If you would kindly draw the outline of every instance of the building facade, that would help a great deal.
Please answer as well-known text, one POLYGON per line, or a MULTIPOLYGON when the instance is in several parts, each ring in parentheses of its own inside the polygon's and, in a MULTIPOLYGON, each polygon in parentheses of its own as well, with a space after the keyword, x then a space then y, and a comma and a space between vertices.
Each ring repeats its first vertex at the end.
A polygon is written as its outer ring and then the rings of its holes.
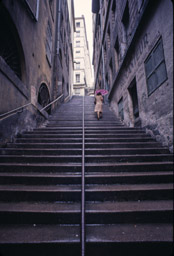
POLYGON ((76 18, 75 19, 75 28, 76 30, 74 38, 74 87, 73 87, 75 96, 76 95, 89 95, 93 89, 92 69, 90 59, 88 43, 87 37, 85 19, 83 15, 82 17, 76 18))
POLYGON ((34 1, 28 0, 20 1, 2 0, 0 3, 0 26, 1 30, 0 51, 0 123, 1 137, 0 142, 2 143, 24 130, 29 130, 34 128, 47 119, 48 115, 62 102, 72 95, 73 71, 73 53, 72 49, 73 45, 74 25, 74 8, 72 0, 63 1, 63 0, 56 1, 52 0, 40 1, 38 0, 34 1), (53 101, 56 101, 47 108, 43 110, 43 108, 53 101))
POLYGON ((146 0, 129 0, 119 1, 111 0, 110 1, 102 0, 100 1, 93 1, 93 12, 95 12, 93 16, 94 34, 94 53, 93 58, 95 81, 95 88, 105 88, 109 90, 108 98, 112 109, 119 118, 127 125, 131 127, 142 127, 158 141, 173 151, 173 25, 172 21, 173 13, 173 1, 169 0, 152 1, 146 0))
POLYGON ((56 73, 55 92, 58 92, 58 96, 64 95, 62 97, 63 101, 67 101, 70 97, 71 98, 73 91, 73 69, 74 71, 73 57, 74 31, 75 31, 74 14, 74 4, 73 0, 59 0, 58 7, 58 25, 57 32, 58 30, 57 37, 57 57, 56 61, 57 67, 53 68, 56 73))

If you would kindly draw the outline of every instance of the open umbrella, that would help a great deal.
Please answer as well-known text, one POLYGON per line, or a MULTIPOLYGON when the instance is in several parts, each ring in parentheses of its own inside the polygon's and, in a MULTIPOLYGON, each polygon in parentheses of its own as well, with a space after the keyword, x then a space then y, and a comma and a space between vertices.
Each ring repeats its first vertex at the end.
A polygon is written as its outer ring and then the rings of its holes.
POLYGON ((104 89, 99 89, 95 91, 96 94, 100 92, 103 96, 108 94, 108 91, 104 89))

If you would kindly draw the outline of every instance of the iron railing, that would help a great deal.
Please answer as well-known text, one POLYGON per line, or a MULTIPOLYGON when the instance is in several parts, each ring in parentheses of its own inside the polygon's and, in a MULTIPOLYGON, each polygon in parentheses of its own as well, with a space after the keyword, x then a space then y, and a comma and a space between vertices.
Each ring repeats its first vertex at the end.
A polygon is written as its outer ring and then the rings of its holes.
MULTIPOLYGON (((12 115, 17 114, 21 109, 22 111, 24 107, 25 108, 30 105, 33 105, 35 107, 31 102, 29 103, 14 109, 2 114, 0 114, 0 120, 7 118, 12 115)), ((58 97, 58 98, 51 102, 46 106, 40 110, 39 111, 41 112, 50 106, 57 101, 63 97, 63 94, 58 97)))
POLYGON ((7 118, 9 116, 17 113, 24 108, 32 104, 31 102, 29 103, 24 105, 20 107, 14 109, 5 113, 1 114, 0 115, 0 119, 5 118, 7 118))
POLYGON ((83 99, 82 116, 82 167, 81 184, 81 256, 85 256, 85 244, 86 240, 85 229, 85 135, 84 118, 84 97, 83 95, 83 99))

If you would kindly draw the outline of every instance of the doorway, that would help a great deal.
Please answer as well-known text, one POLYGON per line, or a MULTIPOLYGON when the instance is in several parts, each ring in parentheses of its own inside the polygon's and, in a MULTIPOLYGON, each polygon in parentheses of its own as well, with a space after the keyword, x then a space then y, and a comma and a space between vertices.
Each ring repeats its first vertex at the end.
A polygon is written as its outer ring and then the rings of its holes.
POLYGON ((138 103, 137 88, 136 83, 136 79, 134 78, 130 85, 128 89, 131 99, 132 103, 132 108, 134 109, 132 109, 134 120, 134 125, 136 126, 140 126, 139 111, 138 103))

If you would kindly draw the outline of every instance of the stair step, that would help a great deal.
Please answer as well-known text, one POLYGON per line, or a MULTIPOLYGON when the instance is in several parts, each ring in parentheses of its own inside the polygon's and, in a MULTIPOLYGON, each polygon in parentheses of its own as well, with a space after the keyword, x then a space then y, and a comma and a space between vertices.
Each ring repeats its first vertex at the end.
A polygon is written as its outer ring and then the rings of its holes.
POLYGON ((95 201, 103 201, 114 200, 118 201, 139 200, 158 200, 156 199, 164 200, 167 198, 171 200, 172 200, 173 197, 172 184, 123 184, 119 185, 115 184, 114 185, 110 184, 105 185, 101 184, 97 184, 93 185, 87 185, 86 188, 86 200, 95 201))
POLYGON ((172 171, 173 169, 173 162, 149 162, 137 163, 134 162, 130 163, 91 163, 87 163, 85 166, 85 170, 88 172, 100 172, 115 171, 120 172, 118 171, 127 172, 131 172, 151 171, 166 171, 164 170, 170 171, 168 170, 172 171))
POLYGON ((29 139, 25 138, 16 138, 16 143, 36 143, 34 142, 39 143, 48 143, 67 142, 67 143, 69 142, 70 143, 75 142, 75 143, 77 142, 82 144, 82 138, 59 138, 55 139, 47 138, 49 139, 45 138, 27 138, 29 139))
MULTIPOLYGON (((165 201, 162 200, 158 201, 144 201, 116 202, 109 201, 101 202, 86 202, 86 211, 88 214, 97 213, 113 213, 132 212, 151 211, 172 210, 173 208, 173 201, 171 200, 167 200, 165 201)), ((71 213, 76 212, 80 213, 80 203, 68 202, 69 203, 61 202, 57 202, 53 203, 47 202, 39 202, 33 201, 35 202, 10 202, 10 204, 6 202, 0 202, 0 212, 22 212, 39 213, 37 212, 44 213, 67 213, 70 211, 71 213)))
POLYGON ((8 142, 7 147, 14 148, 42 148, 42 149, 46 148, 55 149, 64 147, 65 148, 80 148, 81 150, 82 146, 82 143, 75 143, 77 142, 73 143, 72 142, 70 143, 9 143, 8 142))
MULTIPOLYGON (((136 173, 138 172, 130 173, 92 173, 86 173, 85 178, 87 184, 112 184, 116 183, 121 184, 132 184, 155 183, 170 183, 174 173, 165 171, 166 172, 146 172, 136 173)), ((10 173, 4 172, 6 173, 0 172, 0 184, 33 184, 31 185, 38 184, 81 184, 81 173, 66 173, 68 172, 60 173, 35 173, 37 172, 31 173, 10 173)))
POLYGON ((6 155, 4 154, 13 155, 47 155, 81 155, 82 153, 82 149, 74 148, 70 148, 66 149, 62 148, 58 149, 46 148, 37 148, 39 149, 31 148, 0 148, 0 151, 1 155, 6 155))
MULTIPOLYGON (((173 241, 172 230, 172 224, 160 224, 162 225, 156 224, 136 224, 126 224, 104 225, 96 225, 98 226, 90 225, 87 226, 86 234, 87 242, 93 243, 95 242, 99 243, 102 242, 106 243, 110 242, 119 243, 127 243, 164 242, 173 241)), ((1 225, 0 235, 1 237, 0 244, 5 243, 16 243, 21 244, 30 243, 69 243, 71 240, 71 243, 80 243, 80 227, 77 225, 14 225, 2 226, 1 225)))
POLYGON ((17 171, 22 172, 27 171, 34 172, 32 171, 43 172, 63 172, 61 171, 68 172, 81 172, 81 163, 43 163, 45 164, 37 163, 34 164, 30 163, 13 163, 13 165, 10 163, 0 163, 0 172, 6 171, 11 172, 17 171))
MULTIPOLYGON (((85 158, 86 163, 97 163, 97 162, 101 163, 122 162, 122 163, 127 162, 154 162, 163 161, 161 162, 168 161, 172 161, 174 157, 170 154, 149 154, 145 155, 141 154, 142 155, 86 155, 85 158)), ((42 155, 12 155, 4 155, 0 157, 0 162, 3 163, 7 162, 32 163, 39 163, 37 162, 44 163, 57 163, 70 162, 74 163, 79 162, 79 164, 82 160, 82 155, 55 155, 57 156, 51 155, 46 155, 45 154, 44 159, 42 155)))
MULTIPOLYGON (((164 200, 167 198, 171 201, 173 194, 172 190, 173 188, 172 184, 136 184, 116 185, 118 184, 110 185, 100 185, 86 185, 86 200, 95 201, 102 201, 115 200, 119 201, 136 200, 158 200, 156 199, 164 200)), ((81 198, 81 185, 62 185, 56 186, 50 185, 46 186, 42 185, 37 186, 25 185, 10 185, 12 186, 4 185, 0 185, 0 201, 4 201, 15 200, 16 198, 20 201, 27 201, 39 200, 46 201, 56 201, 62 200, 67 201, 79 201, 81 198)))
MULTIPOLYGON (((145 172, 152 171, 172 171, 173 169, 173 162, 149 162, 137 163, 134 162, 130 163, 86 163, 85 168, 86 172, 109 172, 113 171, 122 172, 136 172, 147 171, 145 172)), ((7 170, 11 172, 16 171, 24 171, 53 172, 59 172, 66 171, 73 172, 71 171, 81 172, 81 163, 33 163, 13 163, 13 165, 10 163, 0 163, 0 172, 7 171, 7 170)))
POLYGON ((143 148, 151 148, 159 146, 160 145, 156 142, 152 141, 147 141, 149 142, 118 142, 120 143, 116 142, 96 142, 92 143, 88 142, 85 143, 85 149, 90 148, 98 148, 96 147, 103 148, 120 148, 118 149, 123 148, 137 148, 137 149, 141 148, 145 149, 143 148))
MULTIPOLYGON (((108 133, 115 132, 113 133, 120 132, 135 132, 146 133, 140 128, 132 128, 124 127, 118 128, 120 127, 114 128, 110 128, 109 130, 101 127, 99 130, 98 127, 93 127, 92 125, 91 130, 89 127, 85 127, 85 133, 92 133, 97 131, 98 132, 104 132, 105 134, 108 133)), ((32 130, 34 131, 28 132, 24 132, 24 134, 26 133, 30 133, 35 132, 33 133, 55 132, 64 132, 62 133, 69 132, 73 132, 77 133, 78 132, 82 132, 82 127, 76 128, 72 128, 69 126, 67 127, 63 127, 57 128, 51 127, 39 128, 32 130)))
MULTIPOLYGON (((168 201, 154 201, 140 202, 142 201, 134 202, 111 202, 107 201, 103 202, 86 202, 86 223, 91 224, 96 224, 135 223, 147 223, 151 221, 155 223, 161 222, 162 223, 171 223, 173 215, 172 213, 173 205, 172 199, 168 201)), ((8 203, 4 202, 0 202, 0 220, 1 224, 12 224, 16 223, 21 224, 33 224, 31 223, 40 224, 76 224, 80 223, 80 203, 76 203, 70 202, 67 203, 63 202, 49 203, 51 202, 12 202, 8 203)))
POLYGON ((79 185, 61 185, 57 186, 51 185, 40 185, 36 186, 28 185, 9 185, 11 186, 5 185, 0 185, 0 201, 8 201, 12 200, 25 201, 32 201, 36 200, 47 201, 61 201, 59 200, 68 201, 80 201, 81 197, 81 186, 79 185))
POLYGON ((54 174, 52 173, 35 173, 37 172, 31 173, 10 173, 4 172, 6 173, 0 173, 0 184, 22 184, 39 185, 43 185, 52 184, 50 185, 56 184, 54 185, 63 184, 81 184, 81 173, 65 173, 67 172, 54 174))
POLYGON ((12 225, 8 224, 10 225, 1 225, 0 234, 1 239, 0 240, 0 244, 15 244, 13 243, 20 244, 38 244, 49 243, 53 244, 58 243, 62 244, 63 243, 69 243, 71 240, 71 243, 79 243, 80 241, 80 226, 78 225, 47 225, 49 224, 43 225, 34 225, 36 224, 30 225, 12 225))
MULTIPOLYGON (((118 133, 104 134, 100 133, 96 134, 95 133, 91 134, 86 134, 85 137, 86 138, 120 138, 138 137, 143 138, 151 138, 151 137, 145 134, 139 133, 134 133, 136 134, 130 133, 131 134, 125 133, 118 133)), ((17 138, 21 138, 23 139, 32 138, 46 138, 44 139, 54 138, 56 139, 60 137, 61 138, 80 138, 82 137, 82 133, 74 134, 70 134, 59 133, 55 134, 24 134, 20 137, 17 138)))
POLYGON ((34 224, 32 223, 39 224, 79 224, 80 222, 80 203, 76 203, 70 202, 67 203, 63 202, 52 202, 54 203, 46 202, 38 202, 33 202, 0 202, 0 220, 1 224, 18 224, 34 224))
POLYGON ((172 242, 173 241, 172 230, 172 225, 170 224, 160 224, 160 226, 157 222, 157 224, 126 224, 104 225, 88 225, 87 228, 87 232, 86 236, 87 238, 87 242, 100 242, 104 243, 108 242, 121 243, 132 243, 137 242, 135 243, 155 242, 168 241, 172 242))
POLYGON ((55 134, 57 135, 51 134, 23 134, 21 137, 17 137, 17 139, 26 139, 30 138, 33 139, 37 138, 35 139, 40 138, 38 139, 42 138, 47 139, 52 138, 56 139, 61 138, 72 138, 70 139, 78 138, 82 138, 82 133, 77 133, 79 134, 55 134))
POLYGON ((107 172, 101 173, 103 172, 95 173, 87 173, 85 176, 86 184, 134 184, 159 183, 170 183, 172 179, 172 172, 166 172, 168 171, 162 172, 151 172, 147 171, 149 172, 139 172, 119 173, 111 173, 107 172))
MULTIPOLYGON (((70 154, 74 155, 78 155, 82 153, 82 149, 74 148, 66 148, 68 149, 62 148, 57 149, 47 148, 37 148, 37 149, 33 147, 34 148, 0 148, 0 154, 3 155, 33 155, 31 154, 38 155, 70 155, 70 154)), ((102 155, 105 154, 110 155, 114 154, 119 155, 130 154, 128 155, 141 154, 165 154, 169 153, 167 149, 163 148, 159 148, 155 147, 157 148, 137 148, 139 149, 133 148, 124 149, 120 148, 99 148, 85 149, 85 155, 91 155, 98 154, 102 155)))
MULTIPOLYGON (((19 143, 44 143, 56 143, 65 142, 69 143, 76 142, 82 143, 82 138, 53 138, 55 139, 47 138, 27 138, 16 138, 16 142, 19 143)), ((138 136, 140 137, 132 138, 127 137, 123 138, 113 138, 85 138, 85 142, 87 143, 91 142, 95 143, 96 142, 102 143, 105 142, 109 143, 109 142, 113 143, 113 142, 117 143, 115 142, 149 142, 154 140, 150 137, 145 137, 138 136)))
POLYGON ((82 156, 80 155, 59 155, 55 156, 51 155, 44 156, 44 159, 42 155, 27 155, 23 156, 19 155, 12 156, 14 155, 4 155, 0 157, 0 162, 3 163, 9 162, 18 163, 55 163, 61 163, 65 162, 76 163, 81 163, 82 161, 82 156))

